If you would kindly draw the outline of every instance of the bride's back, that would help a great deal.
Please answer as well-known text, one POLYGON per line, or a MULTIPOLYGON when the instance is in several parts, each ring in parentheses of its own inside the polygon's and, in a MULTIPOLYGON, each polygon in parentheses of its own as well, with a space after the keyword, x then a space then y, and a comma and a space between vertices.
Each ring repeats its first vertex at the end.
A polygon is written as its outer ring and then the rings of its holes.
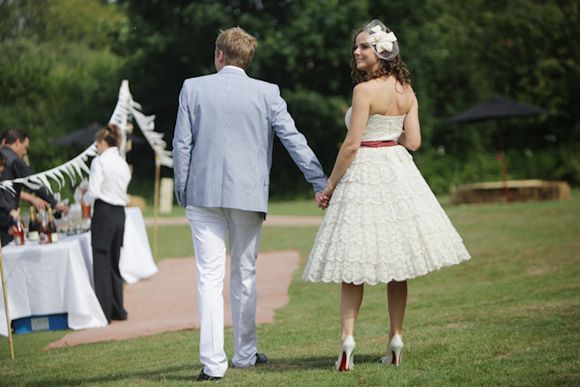
POLYGON ((395 116, 407 114, 411 108, 415 97, 413 89, 410 85, 403 85, 392 76, 385 78, 374 79, 368 82, 369 90, 371 94, 370 109, 370 115, 377 114, 388 116, 395 116))

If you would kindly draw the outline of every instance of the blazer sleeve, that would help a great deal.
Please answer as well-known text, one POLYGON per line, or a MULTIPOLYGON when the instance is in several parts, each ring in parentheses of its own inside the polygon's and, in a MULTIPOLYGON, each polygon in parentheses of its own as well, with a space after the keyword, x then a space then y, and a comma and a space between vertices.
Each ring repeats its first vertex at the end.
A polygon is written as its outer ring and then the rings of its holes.
POLYGON ((312 184, 315 192, 323 191, 326 185, 327 178, 324 173, 321 165, 314 153, 308 145, 305 136, 297 130, 294 121, 288 112, 285 100, 281 97, 279 87, 274 85, 274 89, 273 102, 271 108, 271 114, 272 126, 277 136, 281 141, 295 163, 303 173, 306 180, 312 184))
POLYGON ((190 112, 190 107, 188 99, 187 84, 185 80, 179 96, 179 103, 173 141, 173 148, 172 152, 176 198, 179 205, 185 207, 187 202, 186 192, 189 173, 191 155, 194 145, 193 131, 190 112))

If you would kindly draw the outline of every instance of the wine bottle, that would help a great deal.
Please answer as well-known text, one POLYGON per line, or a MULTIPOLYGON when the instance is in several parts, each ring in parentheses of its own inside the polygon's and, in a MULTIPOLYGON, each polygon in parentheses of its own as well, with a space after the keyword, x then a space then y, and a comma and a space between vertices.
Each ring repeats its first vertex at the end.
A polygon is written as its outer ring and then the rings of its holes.
POLYGON ((24 227, 21 220, 19 219, 18 219, 14 221, 14 225, 12 227, 12 231, 16 246, 20 246, 25 244, 25 234, 24 227))
POLYGON ((30 208, 30 214, 28 232, 28 239, 31 241, 38 241, 39 237, 39 230, 40 224, 36 215, 36 208, 32 206, 30 208))
POLYGON ((51 234, 49 229, 46 211, 42 210, 39 214, 40 216, 39 237, 39 244, 47 244, 51 242, 50 240, 51 234))
POLYGON ((55 243, 58 242, 58 236, 56 224, 54 219, 53 210, 54 209, 50 208, 48 210, 48 227, 50 231, 50 237, 51 243, 55 243))

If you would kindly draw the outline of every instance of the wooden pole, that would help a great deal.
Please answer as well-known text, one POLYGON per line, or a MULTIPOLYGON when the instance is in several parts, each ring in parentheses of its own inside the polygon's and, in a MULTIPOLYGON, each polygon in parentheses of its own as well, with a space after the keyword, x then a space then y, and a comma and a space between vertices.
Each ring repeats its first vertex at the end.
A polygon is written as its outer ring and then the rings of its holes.
POLYGON ((11 359, 15 359, 14 347, 11 326, 11 321, 9 315, 9 309, 7 295, 7 290, 5 278, 4 266, 3 261, 4 261, 3 256, 2 248, 0 245, 0 272, 2 284, 4 305, 7 328, 7 330, 11 359))
POLYGON ((153 238, 153 253, 154 259, 158 259, 158 214, 159 202, 160 180, 160 170, 161 166, 160 157, 158 153, 156 153, 155 158, 155 175, 154 198, 154 207, 153 238))
POLYGON ((510 201, 508 186, 507 168, 507 164, 504 144, 503 133, 501 127, 499 129, 500 152, 501 164, 502 162, 501 169, 502 180, 503 186, 504 200, 506 203, 510 201))

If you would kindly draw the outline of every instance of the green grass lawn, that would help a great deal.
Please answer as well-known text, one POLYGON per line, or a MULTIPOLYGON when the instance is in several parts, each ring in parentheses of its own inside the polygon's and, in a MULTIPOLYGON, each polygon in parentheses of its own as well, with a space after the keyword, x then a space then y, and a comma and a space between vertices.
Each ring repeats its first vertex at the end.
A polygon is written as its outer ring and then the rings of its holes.
MULTIPOLYGON (((402 366, 398 369, 379 365, 377 361, 385 349, 388 319, 384 286, 367 287, 356 333, 355 369, 348 373, 337 373, 332 368, 339 351, 339 285, 305 284, 300 277, 316 232, 316 227, 265 227, 261 251, 292 248, 300 251, 303 266, 296 272, 290 290, 290 303, 276 312, 274 324, 260 326, 258 330, 260 350, 266 352, 271 359, 268 365, 246 370, 231 369, 219 385, 273 386, 424 385, 542 385, 580 385, 580 196, 576 191, 572 201, 446 207, 447 212, 463 237, 472 257, 470 262, 442 270, 409 282, 409 299, 405 324, 405 347, 402 366)), ((16 361, 9 358, 7 340, 0 337, 0 385, 76 385, 80 384, 141 385, 189 385, 201 369, 198 357, 198 331, 188 331, 163 334, 126 341, 87 345, 47 351, 42 349, 49 343, 62 337, 65 331, 15 335, 16 361)), ((187 226, 167 226, 159 228, 159 249, 161 257, 192 256, 191 237, 187 226)), ((322 214, 309 200, 296 203, 273 203, 270 213, 312 215, 322 214)), ((226 352, 232 356, 231 328, 226 331, 226 352)))

